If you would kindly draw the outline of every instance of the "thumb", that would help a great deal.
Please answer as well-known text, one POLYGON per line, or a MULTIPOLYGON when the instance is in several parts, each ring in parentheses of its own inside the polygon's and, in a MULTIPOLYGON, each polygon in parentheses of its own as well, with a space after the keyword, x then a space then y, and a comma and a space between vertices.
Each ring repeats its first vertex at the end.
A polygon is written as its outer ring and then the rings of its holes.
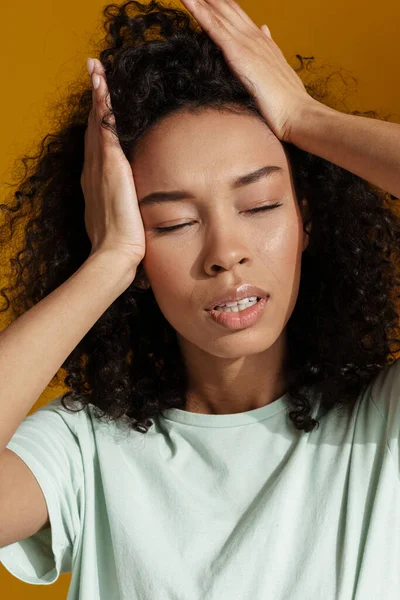
POLYGON ((269 28, 265 24, 260 27, 260 28, 262 32, 272 39, 272 37, 269 28))

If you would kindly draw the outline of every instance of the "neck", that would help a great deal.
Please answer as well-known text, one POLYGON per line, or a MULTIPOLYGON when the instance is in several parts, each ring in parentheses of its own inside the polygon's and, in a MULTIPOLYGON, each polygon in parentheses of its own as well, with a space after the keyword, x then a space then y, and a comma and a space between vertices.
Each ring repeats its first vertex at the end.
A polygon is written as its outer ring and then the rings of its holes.
POLYGON ((232 358, 220 358, 180 341, 182 353, 188 372, 188 386, 185 409, 186 411, 208 414, 229 414, 249 411, 266 405, 280 398, 286 391, 286 385, 283 365, 286 346, 284 332, 270 348, 260 353, 232 358))

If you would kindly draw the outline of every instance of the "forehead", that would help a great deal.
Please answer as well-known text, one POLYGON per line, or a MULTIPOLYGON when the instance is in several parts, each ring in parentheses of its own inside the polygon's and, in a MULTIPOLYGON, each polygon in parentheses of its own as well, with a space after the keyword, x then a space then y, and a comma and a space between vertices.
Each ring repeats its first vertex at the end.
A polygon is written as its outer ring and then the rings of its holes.
POLYGON ((195 114, 186 111, 170 115, 152 127, 140 141, 135 149, 131 163, 135 180, 140 185, 144 185, 146 180, 159 185, 169 185, 172 179, 181 181, 186 177, 206 178, 214 181, 233 177, 244 170, 248 165, 254 169, 269 164, 279 165, 287 170, 288 163, 282 144, 265 123, 255 116, 247 114, 234 114, 213 109, 205 109, 195 114))

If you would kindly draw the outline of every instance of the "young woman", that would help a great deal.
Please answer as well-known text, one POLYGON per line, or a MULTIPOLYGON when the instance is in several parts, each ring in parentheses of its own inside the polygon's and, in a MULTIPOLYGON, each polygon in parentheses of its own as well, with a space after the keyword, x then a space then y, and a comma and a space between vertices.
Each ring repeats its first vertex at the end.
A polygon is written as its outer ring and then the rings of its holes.
POLYGON ((400 592, 400 490, 399 486, 400 372, 397 351, 400 223, 394 208, 399 194, 400 125, 339 112, 319 101, 290 67, 265 26, 259 29, 233 0, 183 0, 191 15, 156 1, 105 7, 107 37, 99 60, 88 60, 93 88, 71 94, 58 131, 46 137, 34 164, 16 191, 14 205, 1 205, 10 234, 18 220, 27 215, 24 251, 15 257, 15 284, 2 290, 18 318, 0 334, 0 407, 0 561, 15 577, 32 584, 53 584, 61 573, 72 572, 69 599, 111 600, 234 599, 347 600, 398 599, 400 592), (26 416, 61 366, 69 392, 26 416))

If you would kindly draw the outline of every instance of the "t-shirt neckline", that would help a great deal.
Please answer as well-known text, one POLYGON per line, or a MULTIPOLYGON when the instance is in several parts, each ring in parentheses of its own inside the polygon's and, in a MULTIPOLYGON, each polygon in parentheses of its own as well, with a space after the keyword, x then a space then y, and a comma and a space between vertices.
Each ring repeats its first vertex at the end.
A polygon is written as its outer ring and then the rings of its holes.
POLYGON ((261 407, 240 413, 222 414, 209 414, 192 412, 176 408, 167 409, 161 412, 163 419, 187 425, 206 427, 228 427, 249 424, 267 419, 284 410, 287 406, 287 392, 284 395, 272 402, 261 407))

